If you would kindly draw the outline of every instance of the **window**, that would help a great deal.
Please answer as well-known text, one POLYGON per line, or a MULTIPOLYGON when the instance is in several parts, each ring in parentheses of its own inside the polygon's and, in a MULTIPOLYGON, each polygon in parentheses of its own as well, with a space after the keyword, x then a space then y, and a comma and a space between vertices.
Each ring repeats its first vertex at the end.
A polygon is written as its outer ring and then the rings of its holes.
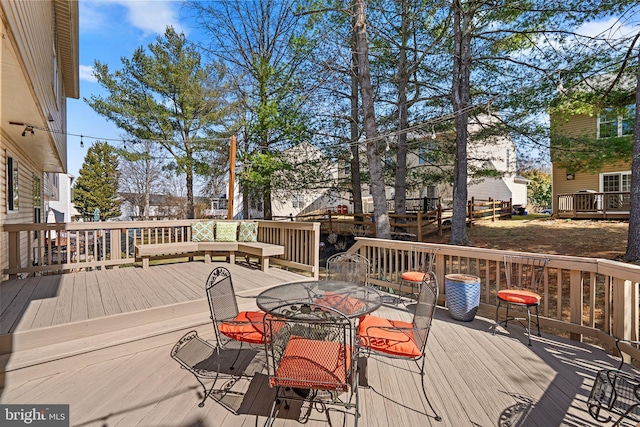
POLYGON ((631 171, 626 171, 624 172, 607 173, 601 174, 601 186, 603 192, 625 192, 630 191, 631 183, 631 171))
POLYGON ((14 157, 7 157, 7 171, 7 175, 6 179, 7 185, 6 194, 7 192, 7 212, 17 212, 19 209, 19 197, 18 174, 18 166, 17 161, 12 158, 14 157))
POLYGON ((41 223, 42 201, 42 181, 40 177, 33 175, 33 196, 34 218, 34 223, 41 223))
POLYGON ((302 194, 296 194, 298 195, 294 195, 292 199, 292 207, 295 208, 300 209, 304 207, 304 195, 302 194))
POLYGON ((435 162, 437 159, 436 153, 437 149, 437 144, 434 142, 427 142, 424 146, 420 146, 417 153, 418 157, 418 165, 422 165, 435 162))
POLYGON ((635 120, 635 104, 634 104, 621 108, 606 108, 601 111, 598 116, 598 138, 618 137, 632 134, 635 120))

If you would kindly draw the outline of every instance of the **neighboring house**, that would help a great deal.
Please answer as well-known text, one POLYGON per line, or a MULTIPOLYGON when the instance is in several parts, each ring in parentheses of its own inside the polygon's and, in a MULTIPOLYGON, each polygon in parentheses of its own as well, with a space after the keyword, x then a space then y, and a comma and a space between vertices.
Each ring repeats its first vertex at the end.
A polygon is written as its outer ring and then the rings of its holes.
POLYGON ((49 212, 53 213, 56 222, 70 222, 76 219, 79 214, 73 203, 73 183, 75 176, 68 174, 59 174, 45 173, 45 181, 49 180, 58 182, 51 187, 56 189, 55 194, 52 193, 51 198, 45 206, 45 212, 47 212, 47 222, 53 222, 48 219, 52 216, 49 212))
MULTIPOLYGON (((35 1, 13 1, 1 0, 0 5, 0 19, 2 27, 2 41, 0 77, 0 151, 2 155, 0 162, 0 197, 2 206, 0 210, 0 225, 9 224, 43 222, 47 204, 55 190, 57 173, 65 173, 67 168, 67 119, 66 98, 79 98, 78 19, 78 2, 67 0, 35 1)), ((0 269, 4 270, 8 265, 8 234, 3 232, 0 244, 0 269)), ((26 252, 28 244, 20 241, 20 250, 26 252)))
MULTIPOLYGON (((582 171, 560 166, 554 159, 558 148, 557 140, 562 137, 582 137, 599 139, 605 143, 608 138, 619 137, 632 138, 635 113, 633 94, 635 87, 635 81, 629 87, 629 104, 621 108, 604 108, 591 114, 576 114, 568 116, 550 113, 551 133, 553 212, 555 216, 571 218, 629 218, 629 192, 631 188, 631 160, 612 161, 603 165, 598 171, 582 171)), ((606 77, 599 82, 607 83, 606 77)))
MULTIPOLYGON (((490 199, 507 201, 511 199, 513 204, 527 207, 527 190, 528 180, 516 174, 516 145, 510 138, 502 136, 496 136, 488 140, 471 142, 468 146, 468 164, 469 170, 480 169, 493 170, 498 173, 500 177, 480 179, 469 177, 467 190, 469 199, 486 200, 490 199)), ((444 165, 434 166, 432 160, 432 153, 441 142, 442 135, 427 135, 419 144, 419 148, 409 149, 407 156, 407 168, 409 172, 418 168, 451 167, 453 165, 444 165)), ((415 190, 407 192, 407 199, 426 199, 430 201, 438 200, 446 207, 450 207, 453 200, 453 186, 446 182, 420 186, 415 190)), ((470 123, 468 133, 472 134, 480 131, 480 123, 470 123)), ((387 187, 387 199, 393 199, 393 189, 387 187)), ((416 146, 415 136, 411 135, 409 139, 414 141, 409 146, 416 146)), ((372 202, 365 205, 372 209, 372 202)), ((485 125, 489 122, 489 118, 485 118, 485 125)))

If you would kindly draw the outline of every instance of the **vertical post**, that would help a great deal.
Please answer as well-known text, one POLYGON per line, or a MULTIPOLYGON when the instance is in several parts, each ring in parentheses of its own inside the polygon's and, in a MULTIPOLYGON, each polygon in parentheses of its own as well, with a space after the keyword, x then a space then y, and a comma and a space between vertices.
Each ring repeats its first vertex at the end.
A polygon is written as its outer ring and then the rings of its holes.
MULTIPOLYGON (((20 268, 20 231, 11 231, 8 233, 9 241, 8 239, 9 257, 9 268, 20 268)), ((14 273, 9 275, 9 279, 16 279, 18 274, 14 273)))
MULTIPOLYGON (((571 270, 570 277, 570 322, 581 326, 583 323, 583 281, 581 272, 577 270, 571 270)), ((582 341, 582 335, 578 333, 572 332, 570 335, 570 339, 577 341, 582 341)))
POLYGON ((472 196, 472 198, 468 203, 468 209, 469 227, 473 226, 472 225, 473 219, 473 213, 474 199, 472 196))
POLYGON ((491 205, 492 214, 491 221, 494 222, 495 220, 496 213, 495 206, 495 202, 493 198, 489 198, 489 201, 491 205))
POLYGON ((235 174, 236 152, 236 136, 231 136, 230 141, 230 160, 229 183, 228 208, 227 219, 233 219, 234 215, 234 192, 235 174))
MULTIPOLYGON (((635 335, 632 331, 632 327, 635 323, 631 317, 634 311, 631 306, 634 302, 633 293, 633 283, 629 280, 625 280, 618 278, 613 278, 613 284, 612 301, 613 309, 612 326, 611 335, 624 339, 631 339, 635 335)), ((629 360, 629 356, 623 354, 625 361, 629 360)))
POLYGON ((419 210, 417 213, 417 240, 418 242, 422 242, 423 241, 422 228, 422 214, 419 210))
POLYGON ((441 235, 443 234, 442 219, 443 210, 442 209, 442 205, 439 203, 438 202, 437 209, 437 219, 438 235, 442 236, 441 235))

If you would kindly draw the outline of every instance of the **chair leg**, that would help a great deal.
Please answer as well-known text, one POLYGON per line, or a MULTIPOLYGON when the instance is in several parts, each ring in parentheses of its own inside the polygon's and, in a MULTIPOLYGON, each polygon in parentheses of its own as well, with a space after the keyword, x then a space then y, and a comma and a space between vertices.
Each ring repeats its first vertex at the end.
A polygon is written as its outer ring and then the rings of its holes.
POLYGON ((539 318, 539 312, 537 304, 535 307, 536 309, 536 314, 537 332, 538 330, 537 336, 540 337, 541 337, 540 327, 539 318))
POLYGON ((433 406, 428 397, 425 384, 425 372, 424 367, 426 358, 423 354, 422 359, 422 364, 420 365, 417 360, 415 361, 418 366, 420 370, 421 380, 421 382, 423 393, 431 410, 435 415, 435 417, 434 417, 436 421, 441 421, 442 419, 439 415, 435 410, 433 406))
POLYGON ((532 346, 531 339, 531 320, 530 309, 531 308, 527 307, 527 320, 528 324, 527 328, 528 346, 532 346))
POLYGON ((493 332, 493 335, 497 334, 496 333, 497 328, 499 324, 498 320, 498 316, 499 310, 501 303, 499 299, 496 308, 495 320, 495 324, 493 332))

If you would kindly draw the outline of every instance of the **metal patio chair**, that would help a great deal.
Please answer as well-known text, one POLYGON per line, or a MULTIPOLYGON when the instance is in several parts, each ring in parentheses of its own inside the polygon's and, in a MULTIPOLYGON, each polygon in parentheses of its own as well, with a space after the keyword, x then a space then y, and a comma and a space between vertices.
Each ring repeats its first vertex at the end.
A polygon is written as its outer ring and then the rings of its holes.
POLYGON ((412 322, 408 322, 367 315, 360 319, 358 330, 358 342, 364 356, 378 355, 392 358, 409 359, 414 361, 419 369, 423 393, 431 410, 435 415, 436 420, 440 422, 441 418, 435 410, 428 397, 424 380, 425 375, 426 345, 436 307, 439 290, 436 275, 431 271, 427 271, 421 283, 412 322))
POLYGON ((540 304, 541 298, 539 290, 549 259, 537 257, 519 256, 514 256, 504 255, 504 265, 506 281, 506 288, 498 291, 497 296, 496 312, 494 334, 499 324, 503 324, 506 329, 509 321, 516 320, 525 327, 528 339, 528 345, 531 346, 531 309, 535 308, 536 323, 537 329, 537 336, 541 336, 540 329, 538 308, 540 304), (522 324, 523 317, 509 316, 509 308, 513 305, 524 308, 527 312, 527 325, 522 324), (507 307, 506 315, 504 321, 498 322, 500 306, 504 303, 507 307))
POLYGON ((402 293, 402 288, 406 285, 410 286, 411 292, 416 295, 420 293, 420 286, 427 272, 432 272, 435 264, 435 257, 440 248, 431 248, 419 246, 411 246, 407 261, 407 270, 402 273, 398 292, 400 296, 402 293))
POLYGON ((195 331, 191 331, 182 337, 174 346, 171 355, 181 366, 193 374, 204 389, 204 396, 198 406, 203 407, 207 398, 216 392, 229 393, 229 386, 245 375, 244 369, 258 352, 264 344, 264 321, 265 313, 260 311, 239 311, 229 269, 222 267, 217 267, 210 273, 205 287, 210 309, 210 317, 213 323, 216 340, 215 345, 200 338, 195 331), (225 390, 218 390, 214 388, 220 375, 231 377, 231 383, 226 385, 225 390), (208 390, 202 380, 214 381, 208 390))
MULTIPOLYGON (((308 401, 307 420, 312 408, 318 408, 327 415, 327 420, 331 426, 330 412, 328 406, 340 406, 344 408, 345 423, 349 411, 353 409, 356 426, 358 419, 358 383, 355 335, 351 322, 344 314, 328 306, 304 304, 300 305, 286 305, 287 318, 277 317, 273 315, 265 318, 267 365, 270 386, 276 388, 276 395, 265 426, 272 425, 282 404, 288 410, 291 400, 308 401)), ((281 307, 272 312, 281 312, 281 307)))
POLYGON ((600 370, 597 374, 587 402, 588 411, 593 418, 602 423, 607 423, 613 421, 614 417, 617 417, 613 425, 618 427, 626 418, 636 423, 640 422, 640 376, 630 372, 623 371, 624 359, 619 343, 625 342, 636 346, 640 345, 639 341, 616 339, 616 347, 622 359, 618 369, 608 369, 600 370))
POLYGON ((370 264, 368 259, 362 255, 354 252, 341 252, 328 257, 326 264, 326 279, 331 280, 337 280, 365 285, 369 285, 370 264))

